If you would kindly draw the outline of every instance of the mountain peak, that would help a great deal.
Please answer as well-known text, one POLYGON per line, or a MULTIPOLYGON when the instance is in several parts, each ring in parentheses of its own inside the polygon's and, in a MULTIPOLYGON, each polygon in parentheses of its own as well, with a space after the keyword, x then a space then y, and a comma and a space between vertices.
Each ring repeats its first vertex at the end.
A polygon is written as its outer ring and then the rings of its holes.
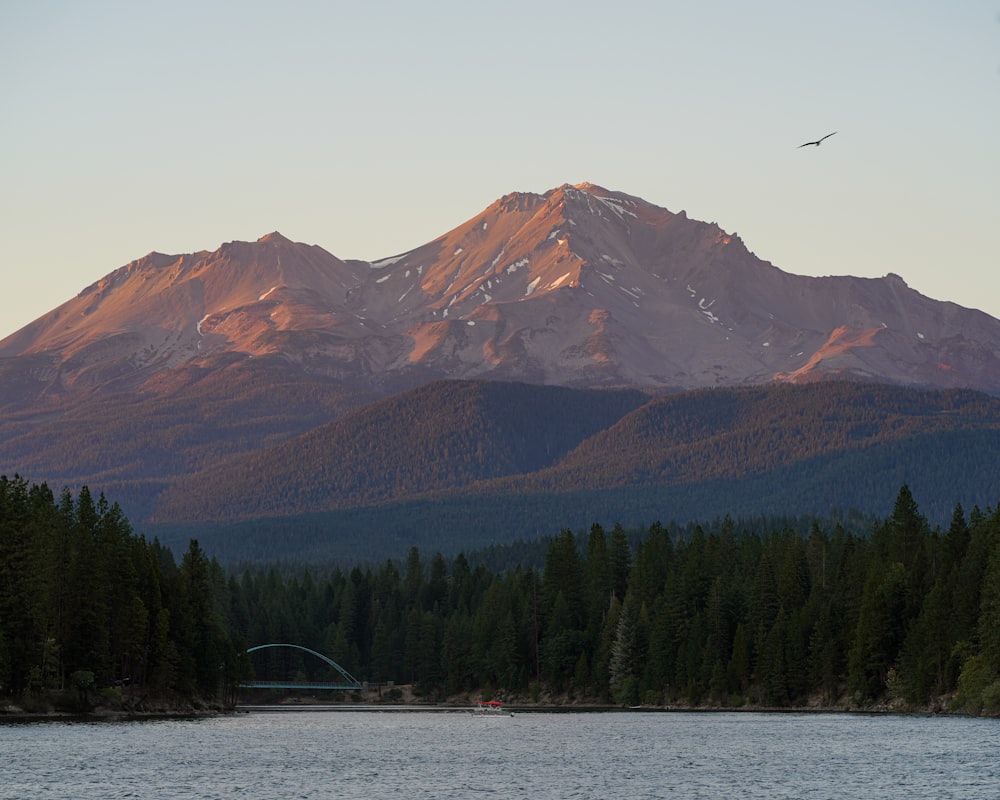
POLYGON ((276 230, 261 237, 256 241, 259 243, 274 243, 291 244, 292 242, 276 230))
MULTIPOLYGON (((85 376, 92 386, 111 381, 137 386, 163 370, 218 357, 270 356, 303 372, 336 379, 364 391, 434 378, 495 378, 567 386, 627 385, 672 389, 844 376, 926 386, 963 386, 1000 393, 1000 320, 922 296, 892 272, 883 279, 813 278, 786 273, 750 252, 735 233, 589 181, 536 193, 512 192, 445 234, 398 255, 370 262, 342 261, 318 246, 294 243, 275 230, 254 242, 229 242, 215 251, 173 256, 151 254, 106 276, 71 300, 0 343, 0 357, 45 356, 57 386, 68 387, 85 376)), ((47 391, 24 361, 26 392, 47 391)))

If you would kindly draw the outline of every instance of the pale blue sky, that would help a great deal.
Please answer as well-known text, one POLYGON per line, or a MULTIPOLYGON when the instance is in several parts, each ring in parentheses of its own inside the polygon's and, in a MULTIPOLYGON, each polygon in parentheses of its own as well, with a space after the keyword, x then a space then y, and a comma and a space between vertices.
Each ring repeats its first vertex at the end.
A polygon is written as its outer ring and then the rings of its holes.
POLYGON ((503 194, 589 181, 736 231, 754 253, 790 273, 881 276, 894 271, 921 293, 1000 314, 1000 0, 906 0, 635 2, 512 0, 485 6, 472 0, 333 2, 72 2, 0 0, 0 230, 3 257, 0 338, 20 328, 114 269, 152 250, 174 253, 216 248, 226 240, 253 240, 273 230, 346 258, 374 260, 414 248, 462 223, 503 194), (797 144, 837 130, 821 147, 797 149, 797 144))

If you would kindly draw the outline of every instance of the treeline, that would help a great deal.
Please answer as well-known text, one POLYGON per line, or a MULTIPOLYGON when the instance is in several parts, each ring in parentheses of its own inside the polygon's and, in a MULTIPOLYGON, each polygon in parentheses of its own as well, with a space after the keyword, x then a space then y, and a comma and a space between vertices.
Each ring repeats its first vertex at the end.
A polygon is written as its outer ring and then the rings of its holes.
MULTIPOLYGON (((548 543, 543 566, 492 571, 460 555, 449 562, 435 554, 427 564, 415 547, 402 565, 391 561, 376 569, 336 571, 322 579, 312 575, 283 576, 277 571, 246 572, 229 580, 229 625, 240 637, 255 643, 296 642, 325 653, 360 678, 415 684, 425 695, 441 697, 463 692, 557 693, 583 700, 660 704, 797 706, 813 702, 865 707, 885 702, 923 708, 939 702, 970 712, 1000 713, 1000 511, 965 513, 958 505, 948 529, 931 528, 904 484, 888 517, 863 536, 814 524, 806 536, 789 529, 740 530, 728 519, 711 534, 696 526, 687 539, 678 539, 657 523, 647 529, 634 548, 621 526, 608 532, 596 524, 583 536, 565 530, 548 543)), ((298 667, 304 677, 310 668, 304 657, 298 667)))
POLYGON ((0 478, 0 695, 19 698, 23 702, 82 710, 98 702, 124 703, 140 709, 146 700, 216 703, 234 698, 242 667, 246 665, 245 645, 236 643, 223 625, 219 589, 225 587, 225 574, 193 541, 178 566, 171 552, 136 535, 118 505, 108 503, 102 494, 96 501, 85 487, 75 497, 67 490, 57 499, 46 485, 30 485, 18 476, 0 478))
MULTIPOLYGON (((856 707, 887 704, 1000 714, 1000 511, 955 508, 948 528, 928 524, 906 484, 899 490, 891 514, 862 535, 816 522, 806 532, 784 525, 737 523, 726 517, 710 527, 690 526, 683 534, 657 523, 637 532, 595 525, 582 534, 566 529, 537 548, 523 545, 520 558, 424 555, 414 546, 404 560, 353 568, 257 569, 227 574, 192 541, 178 565, 169 551, 134 534, 118 508, 83 491, 55 499, 47 488, 15 480, 0 479, 0 682, 6 695, 26 696, 128 685, 129 694, 219 698, 248 676, 246 646, 287 642, 324 653, 363 681, 411 684, 428 699, 475 693, 627 704, 793 707, 811 703, 856 707)), ((281 666, 276 647, 259 670, 283 668, 291 673, 260 678, 320 679, 321 662, 300 650, 281 666)))

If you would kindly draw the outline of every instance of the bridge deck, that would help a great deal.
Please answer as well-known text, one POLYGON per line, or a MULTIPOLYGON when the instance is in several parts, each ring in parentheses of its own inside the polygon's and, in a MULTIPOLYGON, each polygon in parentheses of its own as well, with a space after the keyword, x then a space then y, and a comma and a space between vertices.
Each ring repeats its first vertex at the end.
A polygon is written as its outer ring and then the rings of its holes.
POLYGON ((258 681, 240 683, 240 688, 263 688, 286 689, 334 690, 359 690, 363 689, 363 685, 359 684, 344 684, 309 682, 258 681))

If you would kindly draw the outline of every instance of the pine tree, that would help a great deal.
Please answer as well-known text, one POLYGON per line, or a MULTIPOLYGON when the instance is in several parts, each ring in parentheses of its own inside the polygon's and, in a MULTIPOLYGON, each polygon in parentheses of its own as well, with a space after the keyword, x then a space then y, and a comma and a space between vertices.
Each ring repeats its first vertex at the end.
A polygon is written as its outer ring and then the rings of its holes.
POLYGON ((907 573, 899 561, 890 564, 883 573, 881 569, 872 569, 864 590, 854 644, 849 655, 849 688, 863 701, 876 699, 883 693, 889 669, 895 665, 904 638, 906 622, 905 616, 907 573))
POLYGON ((624 705, 634 705, 639 702, 638 687, 638 677, 641 671, 638 623, 638 612, 633 603, 627 599, 618 618, 614 641, 612 645, 609 669, 610 688, 617 703, 624 705))
POLYGON ((729 692, 737 692, 743 695, 747 690, 750 683, 752 671, 748 641, 743 623, 737 625, 733 640, 732 653, 727 671, 727 688, 729 692))
POLYGON ((225 641, 220 618, 215 607, 211 577, 211 564, 197 540, 192 539, 182 559, 179 572, 180 583, 179 614, 176 618, 177 632, 181 647, 181 659, 182 677, 191 682, 191 687, 203 698, 214 699, 219 691, 221 678, 220 669, 225 657, 225 641))
POLYGON ((624 599, 628 586, 632 565, 632 557, 631 550, 626 533, 621 524, 616 524, 612 530, 610 548, 610 567, 611 589, 619 599, 624 599))
POLYGON ((19 694, 27 688, 31 669, 41 664, 41 650, 45 635, 41 622, 38 539, 31 517, 28 483, 16 474, 12 481, 0 476, 0 649, 0 684, 19 694))
POLYGON ((576 540, 571 530, 565 529, 550 542, 546 556, 542 584, 545 607, 551 615, 557 597, 561 596, 569 617, 569 625, 574 629, 580 629, 583 618, 582 573, 576 540))

